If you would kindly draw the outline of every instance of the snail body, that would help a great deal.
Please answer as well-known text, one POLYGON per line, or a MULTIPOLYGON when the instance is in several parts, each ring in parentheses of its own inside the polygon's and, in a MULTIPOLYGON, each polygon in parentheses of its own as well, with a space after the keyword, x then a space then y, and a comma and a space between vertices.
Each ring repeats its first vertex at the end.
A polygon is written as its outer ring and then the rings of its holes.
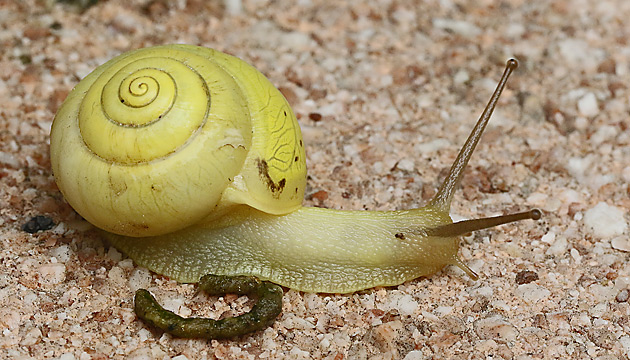
POLYGON ((165 274, 182 282, 196 282, 202 276, 209 273, 221 275, 250 275, 294 289, 309 292, 346 293, 381 285, 395 285, 420 276, 434 273, 447 265, 458 265, 475 277, 457 257, 458 237, 447 238, 426 236, 414 232, 435 223, 447 223, 443 213, 429 209, 369 212, 359 211, 347 211, 305 207, 281 216, 266 214, 250 207, 242 207, 231 212, 231 216, 241 217, 236 225, 215 227, 194 225, 174 233, 147 238, 130 239, 109 234, 108 239, 117 247, 139 263, 160 274, 165 274))
MULTIPOLYGON (((56 115, 51 132, 51 162, 58 187, 72 207, 87 220, 104 231, 106 238, 140 265, 181 282, 197 282, 207 274, 232 277, 247 276, 307 292, 346 293, 383 285, 395 285, 420 276, 433 274, 448 265, 456 265, 474 280, 478 276, 458 258, 459 235, 513 221, 541 218, 539 210, 454 223, 449 216, 450 204, 457 186, 510 74, 517 66, 516 60, 510 60, 496 90, 433 200, 423 208, 395 211, 348 211, 302 207, 306 179, 305 153, 299 125, 288 103, 277 89, 258 71, 239 59, 207 48, 185 45, 169 45, 137 50, 119 56, 99 67, 76 86, 56 115)), ((136 310, 157 320, 163 312, 151 304, 152 311, 136 310)), ((167 327, 174 314, 160 320, 147 321, 167 327)), ((275 317, 280 310, 267 311, 266 323, 275 317)), ((267 293, 276 298, 281 289, 272 289, 267 293)), ((178 319, 177 324, 188 324, 185 319, 178 319)), ((215 329, 218 325, 213 321, 208 327, 215 329)))

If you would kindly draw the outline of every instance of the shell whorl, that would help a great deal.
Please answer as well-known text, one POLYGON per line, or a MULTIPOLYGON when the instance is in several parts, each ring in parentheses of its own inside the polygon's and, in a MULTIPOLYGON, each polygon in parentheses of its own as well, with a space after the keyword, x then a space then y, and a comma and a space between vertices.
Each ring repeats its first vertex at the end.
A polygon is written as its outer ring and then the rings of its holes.
POLYGON ((73 208, 89 221, 104 230, 130 236, 146 236, 163 234, 189 226, 209 217, 215 209, 241 203, 252 205, 278 202, 282 208, 290 195, 292 203, 287 212, 300 205, 304 190, 305 170, 303 148, 287 153, 285 147, 301 135, 296 120, 286 101, 261 73, 237 58, 209 49, 183 45, 170 45, 143 49, 126 53, 102 65, 78 84, 58 112, 51 131, 51 160, 59 188, 73 208), (265 131, 273 131, 279 124, 287 126, 289 136, 276 144, 266 144, 265 131), (278 194, 278 184, 289 184, 296 194, 278 194), (268 193, 252 197, 249 193, 258 187, 268 193), (265 90, 260 100, 260 89, 248 89, 252 84, 265 90), (304 180, 291 180, 300 173, 304 180), (258 128, 263 130, 259 136, 255 134, 258 128))
POLYGON ((82 137, 87 146, 93 153, 109 162, 129 165, 150 161, 167 156, 177 151, 194 138, 206 123, 210 107, 210 96, 206 80, 193 68, 178 60, 166 57, 148 57, 130 62, 122 61, 114 64, 95 81, 82 102, 78 117, 82 137))

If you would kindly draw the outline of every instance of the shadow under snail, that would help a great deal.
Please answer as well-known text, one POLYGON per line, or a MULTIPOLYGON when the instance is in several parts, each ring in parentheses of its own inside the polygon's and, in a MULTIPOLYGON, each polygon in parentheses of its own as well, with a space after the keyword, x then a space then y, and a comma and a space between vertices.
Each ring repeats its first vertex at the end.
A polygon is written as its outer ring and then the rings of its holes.
POLYGON ((147 290, 137 290, 134 309, 140 318, 178 337, 226 338, 258 330, 272 323, 281 310, 282 286, 306 292, 348 293, 377 286, 389 286, 434 273, 448 265, 455 265, 476 281, 477 275, 458 258, 459 236, 477 230, 525 219, 540 219, 540 210, 453 223, 449 215, 449 203, 511 72, 517 67, 516 59, 509 60, 501 81, 434 198, 423 208, 395 211, 345 211, 301 206, 306 184, 305 154, 299 125, 285 97, 258 71, 239 59, 211 49, 186 45, 165 45, 124 53, 94 70, 73 89, 55 117, 51 132, 51 162, 56 181, 67 202, 85 219, 104 231, 104 236, 139 265, 181 282, 198 284, 212 294, 230 292, 260 296, 250 313, 217 321, 203 318, 185 319, 161 308, 147 290))

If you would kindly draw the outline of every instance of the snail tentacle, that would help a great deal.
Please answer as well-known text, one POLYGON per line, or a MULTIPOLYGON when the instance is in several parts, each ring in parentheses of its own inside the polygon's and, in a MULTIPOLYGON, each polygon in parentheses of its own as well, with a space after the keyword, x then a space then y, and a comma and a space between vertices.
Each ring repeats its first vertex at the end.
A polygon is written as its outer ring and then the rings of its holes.
POLYGON ((451 167, 448 175, 429 205, 447 212, 449 211, 454 193, 461 180, 465 169, 495 109, 501 94, 504 89, 511 74, 518 66, 518 61, 515 59, 508 59, 505 70, 488 103, 466 141, 462 147, 451 167))
POLYGON ((250 296, 254 295, 258 297, 258 301, 249 312, 238 316, 217 320, 206 318, 184 318, 163 308, 147 290, 143 289, 137 290, 134 300, 134 308, 137 316, 146 322, 164 331, 177 337, 192 338, 219 339, 231 338, 260 330, 270 325, 281 312, 283 291, 281 287, 269 282, 262 282, 253 277, 245 276, 226 276, 206 275, 199 281, 199 288, 212 295, 231 293, 250 296))

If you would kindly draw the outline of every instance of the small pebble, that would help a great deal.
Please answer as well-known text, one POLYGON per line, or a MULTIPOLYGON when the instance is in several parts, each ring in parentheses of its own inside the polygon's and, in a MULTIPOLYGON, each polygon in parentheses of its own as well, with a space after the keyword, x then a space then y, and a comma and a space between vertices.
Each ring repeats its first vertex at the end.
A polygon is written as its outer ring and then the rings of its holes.
POLYGON ((601 238, 609 238, 615 236, 619 236, 626 232, 628 225, 624 217, 624 211, 616 206, 609 205, 604 202, 600 202, 594 207, 586 211, 584 218, 584 223, 594 236, 601 238))
POLYGON ((630 238, 621 236, 617 237, 616 237, 611 240, 611 245, 614 249, 626 252, 630 252, 630 238))
POLYGON ((521 297, 524 300, 528 303, 535 303, 548 297, 552 294, 550 291, 544 287, 533 283, 519 285, 515 292, 517 296, 521 297))
POLYGON ((421 360, 425 359, 423 352, 420 350, 412 350, 402 359, 405 360, 421 360))
POLYGON ((318 122, 322 120, 322 115, 319 113, 309 113, 308 118, 309 116, 309 119, 315 122, 318 122))
POLYGON ((560 236, 556 238, 547 251, 547 255, 548 254, 556 256, 561 256, 565 254, 568 247, 568 242, 565 236, 560 236))
POLYGON ((539 278, 537 273, 532 271, 526 270, 517 273, 516 278, 516 282, 518 285, 527 284, 537 280, 539 278))
POLYGON ((51 250, 51 256, 52 256, 58 260, 56 261, 63 263, 67 262, 70 258, 72 251, 69 247, 68 245, 62 245, 51 250))
POLYGON ((396 307, 399 311, 401 315, 411 316, 414 315, 419 305, 410 294, 405 294, 397 298, 397 303, 396 307))
POLYGON ((54 285, 62 283, 65 279, 66 275, 66 265, 59 263, 54 263, 50 264, 46 264, 39 267, 39 280, 40 284, 45 285, 54 285))
POLYGON ((22 226, 22 230, 28 233, 33 234, 41 230, 42 231, 52 229, 55 225, 54 221, 49 217, 41 215, 38 215, 33 217, 22 226))
POLYGON ((627 302, 629 297, 630 297, 630 290, 626 289, 622 289, 617 295, 616 298, 615 298, 617 302, 627 302))
POLYGON ((548 244, 553 244, 555 241, 556 236, 554 232, 549 232, 542 236, 541 241, 548 244))
POLYGON ((596 116, 599 112, 599 108, 598 105, 597 100, 594 94, 589 92, 579 99, 578 104, 578 109, 581 115, 588 117, 596 116))
POLYGON ((517 329, 500 315, 496 315, 483 319, 477 320, 474 324, 475 331, 480 338, 485 340, 494 339, 505 341, 514 341, 518 335, 517 329))
POLYGON ((415 165, 413 161, 409 159, 403 159, 399 161, 396 167, 401 170, 408 172, 412 172, 414 169, 415 165))
POLYGON ((131 274, 128 280, 129 288, 134 292, 139 289, 149 287, 151 283, 152 277, 151 273, 147 269, 143 268, 136 268, 131 274))

